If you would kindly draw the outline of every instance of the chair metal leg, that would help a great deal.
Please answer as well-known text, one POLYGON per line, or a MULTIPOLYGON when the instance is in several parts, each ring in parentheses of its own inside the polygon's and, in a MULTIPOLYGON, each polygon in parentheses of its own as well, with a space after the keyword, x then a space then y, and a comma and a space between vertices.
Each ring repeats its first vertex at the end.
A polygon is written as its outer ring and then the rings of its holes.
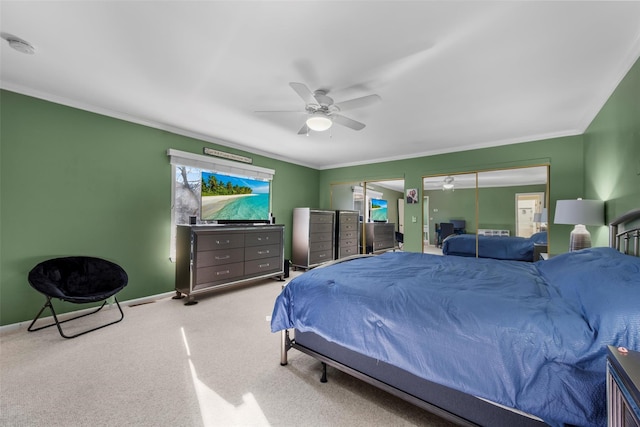
POLYGON ((32 332, 47 328, 55 325, 63 338, 70 339, 105 327, 119 322, 124 319, 124 314, 116 297, 114 295, 114 300, 120 312, 120 318, 111 322, 85 331, 74 335, 66 336, 61 328, 61 324, 97 313, 106 305, 107 301, 105 300, 102 305, 95 310, 63 321, 59 321, 54 310, 51 300, 51 297, 47 296, 47 300, 34 319, 28 328, 28 332, 32 332), (54 319, 54 323, 43 326, 34 329, 33 326, 42 313, 48 306, 54 319))

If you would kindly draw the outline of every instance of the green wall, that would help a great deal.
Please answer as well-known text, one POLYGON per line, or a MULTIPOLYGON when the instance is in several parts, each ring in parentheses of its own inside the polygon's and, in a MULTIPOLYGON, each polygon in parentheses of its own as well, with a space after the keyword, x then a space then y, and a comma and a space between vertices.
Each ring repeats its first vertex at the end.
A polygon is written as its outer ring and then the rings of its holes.
MULTIPOLYGON (((638 60, 624 78, 588 128, 584 135, 585 155, 585 198, 605 200, 606 221, 608 222, 625 213, 640 206, 640 60, 638 60)), ((606 227, 599 227, 594 231, 591 226, 593 245, 608 246, 608 231, 606 227)))
MULTIPOLYGON (((274 216, 290 230, 292 208, 300 206, 330 208, 330 184, 404 178, 406 188, 420 188, 424 176, 544 164, 550 164, 550 204, 549 219, 553 218, 556 200, 580 197, 606 199, 607 221, 639 205, 640 196, 640 66, 636 63, 583 135, 387 162, 319 171, 273 159, 5 91, 0 94, 0 325, 31 320, 45 299, 29 287, 25 276, 34 264, 50 257, 81 254, 103 257, 120 263, 130 275, 130 284, 119 297, 125 300, 171 291, 174 287, 174 268, 168 259, 170 232, 170 168, 165 150, 172 148, 200 154, 204 145, 251 157, 255 165, 276 170, 273 186, 274 216)), ((422 204, 405 205, 405 250, 420 251, 422 236, 422 204)), ((571 226, 550 223, 550 245, 552 253, 565 252, 571 226)), ((606 227, 591 228, 596 245, 607 245, 606 227)), ((290 257, 290 239, 286 239, 285 256, 290 257)), ((61 311, 79 308, 70 304, 61 311)))
MULTIPOLYGON (((28 272, 37 262, 53 257, 83 254, 105 258, 121 264, 129 274, 129 284, 118 296, 122 301, 174 290, 174 265, 169 261, 171 182, 171 168, 165 151, 170 148, 201 154, 204 145, 251 157, 255 165, 277 170, 273 181, 273 207, 276 220, 291 231, 292 209, 297 206, 316 206, 318 199, 318 171, 265 157, 60 105, 2 90, 0 94, 1 129, 0 134, 1 171, 0 176, 0 324, 4 325, 32 319, 44 301, 44 297, 31 288, 26 280, 28 272)), ((61 311, 76 310, 82 306, 67 304, 61 311)), ((285 257, 290 257, 290 239, 286 239, 285 257)))

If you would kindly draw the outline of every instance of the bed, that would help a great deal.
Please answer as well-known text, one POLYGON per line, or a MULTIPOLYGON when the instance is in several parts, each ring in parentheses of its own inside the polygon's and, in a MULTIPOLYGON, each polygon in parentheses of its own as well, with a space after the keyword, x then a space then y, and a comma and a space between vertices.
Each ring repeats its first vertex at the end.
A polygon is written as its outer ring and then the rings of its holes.
MULTIPOLYGON (((547 245, 547 232, 538 232, 528 238, 507 236, 490 236, 478 235, 478 257, 483 258, 487 258, 522 261, 534 261, 534 251, 535 245, 547 245)), ((448 255, 476 257, 476 234, 461 234, 448 236, 442 243, 442 251, 444 255, 448 255)))
MULTIPOLYGON (((360 257, 309 271, 292 280, 276 299, 271 324, 272 332, 282 331, 281 364, 287 365, 287 350, 294 348, 315 357, 324 364, 335 367, 461 425, 521 426, 606 425, 606 345, 640 349, 640 259, 638 255, 639 229, 617 232, 620 221, 612 222, 612 242, 636 256, 624 254, 613 248, 591 248, 532 263, 478 258, 446 257, 426 254, 402 252, 360 257)), ((640 218, 638 209, 622 217, 627 220, 640 218)))

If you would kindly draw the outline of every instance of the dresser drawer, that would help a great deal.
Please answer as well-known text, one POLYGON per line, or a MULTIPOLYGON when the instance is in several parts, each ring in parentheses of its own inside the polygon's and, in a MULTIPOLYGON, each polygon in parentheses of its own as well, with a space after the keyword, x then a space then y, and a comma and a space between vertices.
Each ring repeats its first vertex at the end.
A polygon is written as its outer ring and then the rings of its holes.
POLYGON ((343 234, 347 232, 357 232, 358 224, 357 222, 353 222, 347 223, 341 222, 340 225, 340 233, 343 234))
POLYGON ((244 261, 244 249, 240 247, 240 248, 225 249, 212 251, 200 251, 196 253, 196 268, 208 267, 209 266, 226 264, 244 261))
POLYGON ((195 275, 195 279, 194 290, 200 287, 206 287, 214 285, 217 283, 222 283, 227 282, 231 279, 241 277, 244 271, 244 262, 238 262, 240 263, 225 264, 202 268, 198 268, 195 275))
POLYGON ((309 244, 312 245, 315 243, 320 242, 332 242, 333 240, 333 233, 329 232, 327 233, 315 233, 311 234, 309 240, 309 244))
POLYGON ((339 218, 340 223, 343 224, 357 224, 358 222, 358 214, 357 212, 355 213, 340 213, 339 218))
POLYGON ((329 261, 333 260, 333 252, 331 248, 330 249, 322 251, 312 251, 309 255, 309 264, 312 265, 329 261))
POLYGON ((254 246, 245 248, 244 255, 244 260, 246 261, 265 258, 276 257, 281 255, 282 251, 280 244, 274 244, 276 245, 254 246))
POLYGON ((382 227, 380 228, 376 228, 375 234, 375 238, 378 239, 384 239, 386 240, 393 239, 395 234, 395 229, 392 227, 382 227))
POLYGON ((382 240, 380 241, 375 241, 373 245, 374 250, 378 250, 382 249, 393 248, 394 244, 393 240, 382 240))
POLYGON ((309 223, 312 224, 317 224, 324 223, 333 224, 334 218, 334 214, 331 212, 311 212, 311 214, 309 217, 309 223))
POLYGON ((331 234, 333 233, 333 223, 313 223, 309 224, 309 230, 310 234, 328 233, 331 234))
POLYGON ((263 274, 265 273, 276 272, 276 273, 283 270, 282 258, 277 256, 275 257, 253 260, 245 262, 245 275, 263 274))
POLYGON ((333 242, 330 238, 330 241, 314 242, 309 245, 309 252, 315 252, 331 250, 333 249, 333 242))
POLYGON ((339 243, 339 246, 342 247, 349 247, 353 246, 357 247, 358 246, 358 242, 357 239, 341 239, 339 243))
POLYGON ((357 246, 341 247, 340 246, 339 254, 339 258, 341 258, 349 256, 358 254, 358 246, 356 245, 357 246))
POLYGON ((358 232, 356 231, 341 231, 339 236, 341 241, 344 240, 350 240, 357 239, 358 237, 358 232))
POLYGON ((276 244, 281 244, 281 233, 276 231, 271 232, 265 231, 263 232, 250 232, 245 235, 245 245, 249 247, 250 246, 256 246, 276 244))
POLYGON ((198 233, 196 239, 197 252, 198 251, 217 250, 222 249, 242 247, 244 246, 244 235, 238 233, 220 234, 214 233, 208 234, 202 233, 198 233))

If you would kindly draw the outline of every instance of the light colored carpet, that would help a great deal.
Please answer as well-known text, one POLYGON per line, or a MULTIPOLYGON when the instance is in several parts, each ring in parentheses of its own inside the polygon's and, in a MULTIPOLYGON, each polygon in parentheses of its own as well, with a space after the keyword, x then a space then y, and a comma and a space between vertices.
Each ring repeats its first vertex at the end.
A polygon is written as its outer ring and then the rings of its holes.
MULTIPOLYGON (((31 333, 24 328, 0 334, 0 425, 9 426, 349 426, 451 426, 451 424, 369 385, 329 367, 329 383, 320 384, 321 363, 295 350, 289 351, 289 365, 282 368, 279 363, 279 334, 271 334, 267 319, 283 283, 269 279, 249 286, 201 296, 197 305, 184 306, 182 301, 163 298, 151 303, 123 308, 126 316, 122 322, 71 340, 61 339, 55 327, 31 333)), ((116 317, 117 309, 113 307, 96 315, 64 325, 66 332, 71 333, 86 326, 116 317)))

